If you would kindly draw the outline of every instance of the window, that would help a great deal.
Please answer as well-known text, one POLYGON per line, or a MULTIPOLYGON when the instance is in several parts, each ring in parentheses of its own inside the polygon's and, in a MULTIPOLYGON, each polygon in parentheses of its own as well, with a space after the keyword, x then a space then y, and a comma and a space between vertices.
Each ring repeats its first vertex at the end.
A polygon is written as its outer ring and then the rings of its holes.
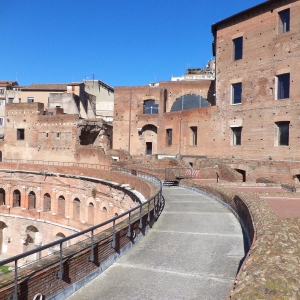
POLYGON ((195 146, 197 145, 197 127, 190 127, 192 136, 192 145, 195 146))
POLYGON ((241 139, 242 127, 231 127, 232 133, 232 144, 235 145, 241 145, 241 139))
POLYGON ((4 94, 4 89, 0 89, 0 94, 4 94))
POLYGON ((8 98, 8 103, 13 103, 14 98, 8 98))
POLYGON ((6 106, 5 105, 5 100, 0 100, 0 107, 6 106))
POLYGON ((236 84, 232 84, 232 104, 241 104, 242 100, 242 83, 234 83, 236 84))
POLYGON ((60 133, 56 133, 56 138, 59 139, 60 137, 60 133))
POLYGON ((277 76, 277 99, 285 99, 290 97, 290 74, 288 73, 286 74, 282 74, 277 76))
POLYGON ((4 126, 4 118, 2 117, 0 117, 0 126, 4 126))
POLYGON ((158 114, 158 104, 155 104, 155 100, 145 100, 144 103, 144 109, 143 113, 146 114, 158 114))
POLYGON ((277 146, 289 146, 289 126, 290 122, 288 121, 281 121, 283 122, 279 122, 275 123, 277 128, 277 146))
POLYGON ((286 9, 286 10, 281 11, 278 13, 279 17, 279 24, 278 33, 284 33, 290 31, 290 9, 286 9))
POLYGON ((33 103, 34 101, 34 97, 28 97, 27 100, 28 103, 33 103))
POLYGON ((237 60, 242 59, 243 53, 243 37, 240 37, 233 40, 233 60, 237 60))
POLYGON ((172 145, 172 129, 168 129, 166 130, 167 136, 167 145, 170 146, 172 145))
POLYGON ((25 130, 23 129, 17 129, 17 140, 24 140, 25 138, 24 139, 25 135, 25 130))

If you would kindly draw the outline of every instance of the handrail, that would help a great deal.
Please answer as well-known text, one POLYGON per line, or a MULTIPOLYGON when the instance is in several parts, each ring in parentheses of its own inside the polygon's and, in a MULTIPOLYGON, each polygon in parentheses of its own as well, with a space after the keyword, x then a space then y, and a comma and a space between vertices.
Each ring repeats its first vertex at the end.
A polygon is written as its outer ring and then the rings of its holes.
MULTIPOLYGON (((113 235, 112 248, 115 248, 115 225, 117 220, 122 218, 128 215, 128 233, 131 225, 130 221, 130 217, 135 211, 139 211, 140 224, 141 226, 142 215, 142 211, 144 206, 148 205, 147 210, 148 216, 147 220, 150 221, 149 212, 150 203, 153 199, 154 203, 154 218, 157 218, 156 212, 160 210, 162 203, 162 183, 160 179, 148 173, 141 171, 128 169, 115 166, 111 166, 85 164, 86 169, 92 166, 99 166, 105 170, 114 171, 139 177, 149 181, 160 187, 157 193, 146 201, 135 207, 113 218, 94 226, 58 240, 39 247, 37 248, 12 257, 4 260, 0 261, 0 266, 2 266, 14 262, 15 264, 15 279, 13 299, 18 299, 17 291, 18 279, 18 260, 22 259, 26 257, 42 251, 53 247, 59 245, 60 249, 60 268, 56 276, 58 279, 62 279, 63 275, 62 264, 63 255, 62 254, 62 247, 63 243, 68 241, 74 238, 85 235, 89 233, 91 234, 91 252, 90 256, 89 261, 94 261, 94 255, 93 251, 94 246, 93 242, 95 233, 94 231, 110 223, 113 223, 113 235), (158 197, 157 201, 154 200, 158 197)), ((6 159, 1 162, 3 162, 31 163, 39 162, 41 161, 27 160, 9 160, 6 159)), ((78 167, 79 163, 68 163, 78 167)), ((53 162, 48 161, 48 165, 53 162)), ((101 178, 98 179, 101 181, 101 178)))

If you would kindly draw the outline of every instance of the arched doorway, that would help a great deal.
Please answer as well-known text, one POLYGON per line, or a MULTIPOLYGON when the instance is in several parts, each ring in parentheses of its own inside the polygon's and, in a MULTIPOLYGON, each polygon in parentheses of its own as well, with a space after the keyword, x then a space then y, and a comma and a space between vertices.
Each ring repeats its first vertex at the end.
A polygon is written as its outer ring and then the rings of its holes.
POLYGON ((243 176, 242 177, 243 182, 246 182, 246 171, 241 169, 234 169, 243 176))
MULTIPOLYGON (((26 228, 26 238, 24 242, 24 252, 27 251, 29 251, 35 249, 40 246, 39 243, 39 232, 37 228, 35 226, 31 225, 26 228)), ((27 258, 25 258, 27 262, 36 260, 40 258, 40 253, 36 253, 26 257, 27 258)))
POLYGON ((51 198, 49 193, 45 193, 43 199, 44 197, 44 210, 45 212, 50 211, 51 211, 51 198))
POLYGON ((157 152, 157 128, 156 126, 151 124, 146 124, 142 129, 140 133, 141 140, 143 141, 145 146, 145 154, 148 155, 156 154, 157 152))
POLYGON ((4 232, 6 227, 7 229, 7 225, 4 222, 0 221, 0 254, 2 254, 7 251, 4 251, 4 232))
POLYGON ((91 201, 88 206, 88 224, 94 225, 92 224, 94 224, 94 205, 91 201))
POLYGON ((58 215, 65 215, 65 200, 64 196, 60 195, 58 198, 58 215))
MULTIPOLYGON (((63 233, 59 232, 60 233, 57 233, 54 239, 54 241, 57 241, 61 239, 66 237, 63 233)), ((67 246, 67 242, 63 242, 65 243, 62 243, 62 248, 66 248, 67 246)), ((56 247, 55 245, 55 250, 60 250, 60 246, 58 244, 56 247)))
POLYGON ((34 192, 32 191, 31 191, 28 196, 28 202, 29 206, 28 209, 35 209, 36 207, 36 196, 34 192))
POLYGON ((19 190, 14 190, 13 193, 13 207, 20 207, 21 205, 21 194, 19 190))
POLYGON ((77 198, 75 198, 73 202, 73 219, 76 220, 80 220, 80 200, 77 198))
POLYGON ((0 205, 5 205, 5 191, 2 187, 0 190, 0 205))

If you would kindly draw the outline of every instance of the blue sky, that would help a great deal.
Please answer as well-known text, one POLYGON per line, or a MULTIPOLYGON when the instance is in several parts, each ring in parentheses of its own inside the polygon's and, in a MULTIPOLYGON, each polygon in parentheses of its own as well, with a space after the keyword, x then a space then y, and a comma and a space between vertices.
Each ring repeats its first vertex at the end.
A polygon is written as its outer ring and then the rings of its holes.
POLYGON ((152 81, 169 80, 172 75, 177 76, 184 74, 187 67, 204 67, 208 60, 212 58, 211 43, 213 38, 211 32, 211 25, 234 14, 263 2, 256 0, 243 1, 237 0, 216 0, 212 1, 194 0, 111 0, 107 1, 99 0, 2 0, 0 14, 1 38, 1 57, 0 80, 18 80, 19 85, 28 85, 34 83, 65 83, 75 81, 81 81, 85 78, 92 79, 94 73, 95 79, 99 79, 112 86, 144 85, 152 81))

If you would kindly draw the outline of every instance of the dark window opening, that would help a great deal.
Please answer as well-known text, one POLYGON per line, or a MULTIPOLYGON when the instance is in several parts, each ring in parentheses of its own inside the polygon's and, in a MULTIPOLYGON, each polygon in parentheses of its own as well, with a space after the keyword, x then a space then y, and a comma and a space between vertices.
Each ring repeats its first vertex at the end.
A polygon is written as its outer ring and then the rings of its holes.
POLYGON ((168 129, 166 130, 167 136, 167 145, 170 146, 172 145, 172 129, 168 129))
POLYGON ((279 17, 279 27, 278 32, 280 33, 284 33, 290 31, 290 9, 286 9, 278 13, 279 17))
POLYGON ((232 104, 241 104, 242 100, 242 83, 234 83, 236 84, 232 84, 232 104))
POLYGON ((288 73, 284 74, 282 74, 277 76, 277 86, 278 84, 277 91, 277 99, 285 99, 290 97, 290 74, 288 73))
POLYGON ((145 100, 144 103, 144 109, 143 113, 146 114, 158 114, 158 104, 155 104, 155 100, 145 100))
POLYGON ((286 121, 282 122, 278 122, 276 123, 277 127, 277 142, 278 146, 289 146, 289 126, 290 122, 286 121))
POLYGON ((243 37, 240 37, 233 40, 233 60, 237 60, 242 59, 243 53, 243 37))
POLYGON ((152 155, 152 142, 146 142, 146 155, 152 155))
POLYGON ((233 140, 232 139, 233 145, 241 145, 241 139, 242 127, 232 127, 231 130, 232 130, 232 134, 233 140))
POLYGON ((234 169, 243 176, 242 177, 243 182, 246 182, 246 171, 244 170, 238 169, 234 169))
POLYGON ((25 138, 25 129, 17 129, 17 140, 24 140, 25 138))
POLYGON ((197 145, 197 127, 189 127, 191 128, 192 138, 192 145, 195 146, 197 145))
POLYGON ((170 112, 180 111, 192 109, 197 108, 207 107, 211 105, 206 99, 199 95, 195 94, 185 94, 176 99, 171 108, 170 112))

